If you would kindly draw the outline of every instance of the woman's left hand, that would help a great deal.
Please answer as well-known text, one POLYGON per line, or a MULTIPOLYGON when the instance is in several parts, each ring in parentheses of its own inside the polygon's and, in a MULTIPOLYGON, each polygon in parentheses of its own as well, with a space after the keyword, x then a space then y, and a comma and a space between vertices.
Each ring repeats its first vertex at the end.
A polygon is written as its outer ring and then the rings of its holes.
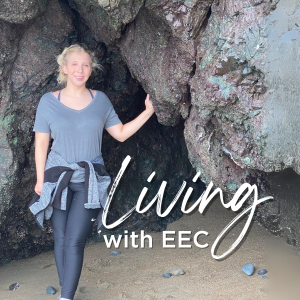
POLYGON ((146 110, 151 111, 152 113, 154 112, 154 108, 152 103, 150 99, 150 95, 148 93, 145 101, 146 110))

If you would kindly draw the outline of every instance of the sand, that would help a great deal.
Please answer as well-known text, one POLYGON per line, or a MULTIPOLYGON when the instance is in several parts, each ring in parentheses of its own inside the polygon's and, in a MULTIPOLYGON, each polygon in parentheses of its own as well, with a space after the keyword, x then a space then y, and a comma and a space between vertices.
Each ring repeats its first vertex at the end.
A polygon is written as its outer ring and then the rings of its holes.
MULTIPOLYGON (((222 261, 215 260, 211 254, 211 246, 224 227, 238 214, 224 208, 219 202, 214 202, 203 216, 196 210, 193 214, 185 215, 179 220, 168 225, 166 231, 192 231, 192 236, 199 231, 207 231, 209 235, 199 237, 199 243, 209 243, 208 247, 203 249, 196 247, 193 242, 186 242, 182 243, 193 247, 186 249, 167 249, 162 246, 162 233, 151 233, 153 240, 153 248, 147 247, 143 248, 124 247, 124 240, 118 249, 112 247, 108 249, 105 243, 98 243, 92 242, 86 245, 83 268, 77 291, 73 300, 86 300, 103 299, 107 300, 128 299, 194 299, 215 300, 222 299, 255 300, 268 299, 270 282, 274 273, 270 272, 271 264, 270 253, 274 246, 269 240, 274 240, 284 248, 291 249, 282 240, 271 236, 264 228, 255 223, 251 227, 247 236, 236 251, 222 261), (186 274, 167 278, 162 277, 162 273, 170 271, 179 267, 184 270, 186 274), (251 277, 241 271, 242 266, 248 263, 253 263, 255 267, 255 272, 251 277), (265 280, 256 272, 263 268, 268 269, 265 280), (122 251, 119 256, 109 255, 112 250, 122 251)), ((53 250, 28 259, 13 261, 4 266, 0 267, 0 300, 17 300, 57 299, 60 294, 60 290, 53 250), (54 295, 46 295, 46 289, 51 284, 58 292, 54 295), (13 291, 9 291, 9 285, 16 282, 20 283, 20 287, 13 291)), ((223 254, 236 239, 246 222, 246 217, 230 231, 218 249, 217 255, 223 254)), ((280 281, 281 267, 277 271, 277 280, 272 281, 277 286, 280 281)), ((299 257, 291 256, 294 260, 292 265, 296 265, 300 261, 299 257)), ((284 291, 284 287, 280 287, 280 291, 284 291)), ((280 299, 294 299, 284 297, 280 299)), ((177 244, 172 241, 168 244, 177 244)))

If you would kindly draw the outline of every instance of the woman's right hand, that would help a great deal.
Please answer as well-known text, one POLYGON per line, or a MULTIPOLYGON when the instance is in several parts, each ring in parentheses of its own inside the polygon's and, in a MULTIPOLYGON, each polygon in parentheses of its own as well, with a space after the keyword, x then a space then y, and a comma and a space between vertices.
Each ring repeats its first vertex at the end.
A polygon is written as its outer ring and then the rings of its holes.
POLYGON ((35 186, 35 189, 34 189, 37 194, 40 195, 41 195, 42 187, 43 187, 43 183, 41 182, 37 182, 35 186))

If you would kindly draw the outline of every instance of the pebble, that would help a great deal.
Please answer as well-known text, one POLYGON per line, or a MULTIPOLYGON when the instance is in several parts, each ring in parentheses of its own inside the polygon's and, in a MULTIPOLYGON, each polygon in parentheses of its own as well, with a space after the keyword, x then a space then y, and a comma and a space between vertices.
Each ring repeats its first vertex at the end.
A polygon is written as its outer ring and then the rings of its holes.
POLYGON ((170 273, 164 273, 161 275, 165 278, 169 278, 173 275, 170 273))
POLYGON ((267 273, 267 270, 266 269, 262 269, 258 271, 258 275, 263 275, 267 273))
POLYGON ((169 273, 173 275, 174 276, 183 275, 186 273, 181 269, 174 269, 169 272, 169 273))
POLYGON ((262 276, 263 279, 267 279, 269 277, 265 276, 262 276))
POLYGON ((250 263, 247 264, 242 267, 242 271, 248 275, 249 276, 251 276, 254 272, 254 265, 250 263))
POLYGON ((112 251, 111 250, 110 255, 116 255, 114 256, 119 255, 122 253, 119 251, 112 251))
POLYGON ((51 286, 48 286, 46 290, 46 293, 49 294, 54 295, 56 292, 55 288, 51 286))
POLYGON ((9 287, 9 290, 15 290, 19 288, 20 287, 19 283, 13 283, 15 284, 11 284, 9 287))

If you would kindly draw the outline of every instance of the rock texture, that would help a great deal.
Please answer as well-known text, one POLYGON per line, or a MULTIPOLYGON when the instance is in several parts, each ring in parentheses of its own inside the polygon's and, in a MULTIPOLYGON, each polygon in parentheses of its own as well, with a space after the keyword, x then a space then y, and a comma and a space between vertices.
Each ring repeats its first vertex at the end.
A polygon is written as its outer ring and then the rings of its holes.
MULTIPOLYGON (((3 70, 5 74, 1 86, 1 146, 0 154, 2 167, 1 172, 1 204, 0 208, 1 240, 1 262, 4 263, 6 259, 22 257, 36 253, 36 249, 31 250, 33 242, 27 242, 34 237, 40 238, 41 232, 28 223, 29 214, 28 207, 28 201, 32 195, 34 168, 34 160, 31 155, 34 138, 32 130, 38 98, 50 87, 49 83, 56 69, 55 55, 59 54, 62 47, 68 45, 67 39, 73 28, 70 10, 67 6, 61 4, 57 1, 50 1, 45 12, 23 26, 7 23, 2 27, 6 30, 13 29, 9 31, 2 31, 2 35, 6 39, 4 44, 7 50, 7 58, 4 62, 3 70)), ((35 18, 36 14, 26 14, 26 18, 30 16, 35 18)), ((25 14, 21 11, 17 11, 16 15, 25 14)))
POLYGON ((204 35, 199 37, 200 41, 197 48, 197 62, 195 75, 191 81, 191 99, 193 105, 188 119, 186 123, 185 134, 191 160, 203 173, 202 179, 206 182, 212 180, 219 186, 229 191, 235 191, 241 182, 248 181, 249 176, 257 178, 256 182, 264 191, 266 187, 261 171, 269 172, 275 169, 275 161, 271 161, 266 152, 270 147, 266 138, 268 134, 265 129, 267 111, 265 105, 270 99, 269 91, 271 82, 267 78, 265 69, 266 59, 272 47, 269 43, 268 35, 271 28, 270 11, 275 8, 273 3, 269 1, 251 2, 221 1, 211 6, 212 13, 204 35))
MULTIPOLYGON (((300 6, 296 0, 279 1, 275 0, 178 0, 144 0, 98 0, 43 0, 25 1, 4 1, 0 8, 0 98, 0 191, 1 195, 0 206, 0 263, 33 255, 53 247, 50 225, 45 233, 38 229, 28 208, 35 182, 34 137, 32 130, 37 103, 43 93, 58 89, 55 77, 57 56, 64 47, 75 42, 85 42, 95 53, 106 71, 93 75, 88 84, 92 88, 102 90, 108 95, 123 123, 130 121, 143 110, 146 93, 150 94, 156 113, 137 133, 121 145, 106 134, 103 138, 103 153, 108 171, 114 179, 124 158, 129 154, 133 159, 116 193, 110 221, 120 217, 134 205, 143 186, 149 187, 148 203, 158 190, 162 180, 167 181, 170 189, 165 192, 165 206, 170 203, 184 180, 189 183, 197 171, 201 171, 201 180, 207 184, 212 181, 230 197, 243 182, 258 185, 260 196, 275 195, 275 201, 261 206, 255 218, 275 234, 285 237, 289 243, 299 248, 299 211, 298 188, 300 179, 298 98, 299 90, 299 28, 300 6), (153 171, 157 173, 151 185, 145 181, 153 171), (284 191, 280 186, 282 181, 287 187, 284 191)), ((168 218, 158 218, 154 208, 144 215, 136 214, 113 232, 142 229, 153 231, 163 230, 168 223, 182 216, 178 206, 168 218)), ((197 184, 196 199, 203 187, 197 184)), ((94 231, 90 238, 99 239, 94 231)))
POLYGON ((160 123, 167 125, 174 125, 178 123, 181 118, 186 119, 189 113, 190 101, 189 81, 193 75, 195 59, 195 37, 199 34, 200 28, 210 8, 211 1, 199 2, 201 1, 146 1, 145 6, 140 12, 134 22, 130 24, 118 44, 132 74, 136 78, 140 81, 147 92, 153 95, 153 99, 156 109, 156 114, 160 123))
POLYGON ((286 182, 287 171, 279 173, 287 168, 291 168, 299 174, 299 118, 296 112, 299 105, 298 94, 296 88, 299 69, 295 63, 298 59, 299 33, 297 19, 300 13, 298 3, 294 1, 283 2, 273 1, 215 1, 211 7, 211 15, 205 31, 198 38, 195 76, 191 80, 191 99, 192 107, 185 125, 185 138, 189 152, 190 161, 194 167, 202 172, 202 180, 207 183, 212 180, 215 184, 231 194, 238 189, 241 183, 246 182, 258 185, 261 196, 271 194, 276 200, 261 207, 257 219, 274 233, 285 237, 289 243, 299 247, 299 237, 296 233, 298 228, 296 215, 299 209, 299 201, 294 192, 299 184, 299 176, 292 172, 293 184, 290 188, 282 186, 290 199, 288 206, 286 198, 278 192, 280 181, 286 182), (292 216, 287 222, 286 215, 292 216), (279 172, 276 176, 273 172, 279 172))
POLYGON ((0 19, 14 24, 23 24, 33 19, 45 11, 47 4, 50 0, 21 0, 23 1, 15 0, 10 1, 6 0, 2 0, 1 3, 0 19))
POLYGON ((98 0, 100 1, 92 0, 71 0, 70 3, 71 7, 79 13, 92 31, 98 41, 102 41, 108 45, 113 44, 117 39, 121 37, 122 32, 128 23, 133 22, 144 2, 144 0, 98 0))

